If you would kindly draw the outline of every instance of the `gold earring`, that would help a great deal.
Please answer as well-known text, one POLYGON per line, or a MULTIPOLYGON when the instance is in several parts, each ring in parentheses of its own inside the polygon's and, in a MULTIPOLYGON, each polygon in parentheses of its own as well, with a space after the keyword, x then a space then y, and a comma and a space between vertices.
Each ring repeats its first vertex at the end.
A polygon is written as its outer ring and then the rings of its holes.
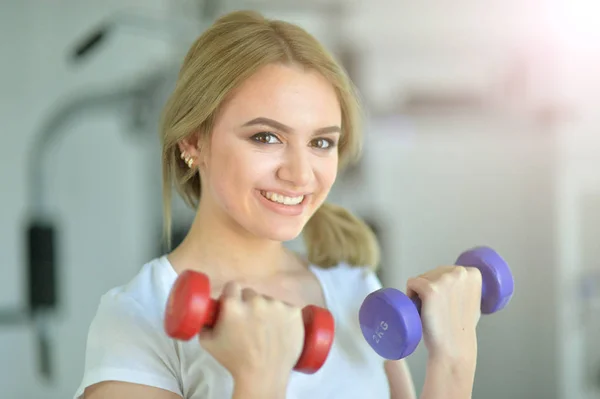
POLYGON ((188 168, 191 168, 193 165, 193 161, 194 163, 193 157, 186 155, 188 154, 184 151, 180 154, 180 158, 187 164, 188 168))

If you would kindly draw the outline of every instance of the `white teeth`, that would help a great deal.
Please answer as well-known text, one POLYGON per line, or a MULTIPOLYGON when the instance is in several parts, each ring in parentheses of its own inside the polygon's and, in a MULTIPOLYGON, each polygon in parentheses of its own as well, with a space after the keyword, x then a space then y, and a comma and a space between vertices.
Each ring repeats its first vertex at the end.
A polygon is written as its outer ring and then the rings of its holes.
POLYGON ((290 197, 284 196, 280 194, 272 192, 263 192, 265 191, 261 192, 263 196, 272 201, 275 202, 287 205, 296 205, 302 202, 304 198, 304 196, 303 195, 296 197, 290 197))

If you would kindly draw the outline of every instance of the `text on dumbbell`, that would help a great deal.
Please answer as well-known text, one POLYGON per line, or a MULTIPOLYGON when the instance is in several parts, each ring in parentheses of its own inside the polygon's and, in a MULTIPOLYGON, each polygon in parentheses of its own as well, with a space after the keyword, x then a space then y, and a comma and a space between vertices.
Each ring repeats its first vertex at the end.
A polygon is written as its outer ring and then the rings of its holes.
POLYGON ((388 328, 388 323, 384 321, 381 321, 378 327, 373 335, 373 339, 375 343, 379 343, 381 339, 384 335, 384 333, 388 328))

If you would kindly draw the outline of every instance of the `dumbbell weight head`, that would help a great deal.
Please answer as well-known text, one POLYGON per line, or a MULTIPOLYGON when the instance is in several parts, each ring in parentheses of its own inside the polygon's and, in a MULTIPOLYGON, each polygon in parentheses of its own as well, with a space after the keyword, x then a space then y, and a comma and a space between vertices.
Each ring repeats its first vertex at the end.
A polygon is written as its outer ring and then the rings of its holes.
POLYGON ((364 337, 377 354, 387 359, 401 359, 413 353, 422 338, 422 326, 419 311, 413 300, 397 289, 391 288, 382 288, 371 293, 365 298, 359 311, 359 323, 364 337))
POLYGON ((305 336, 303 350, 294 368, 296 371, 300 371, 309 374, 316 372, 323 366, 329 354, 334 340, 335 330, 335 325, 333 316, 328 310, 312 305, 308 305, 302 309, 303 321, 304 322, 305 336))
POLYGON ((464 252, 459 256, 455 264, 462 266, 474 267, 478 269, 482 276, 482 285, 481 310, 482 314, 491 314, 503 309, 510 301, 514 292, 514 279, 509 267, 505 260, 495 251, 488 247, 480 246, 464 252))
POLYGON ((208 278, 205 274, 196 272, 190 270, 186 270, 179 275, 171 290, 167 303, 164 320, 164 328, 168 336, 180 340, 188 340, 195 336, 205 327, 212 327, 216 320, 218 312, 218 302, 214 301, 210 296, 210 282, 208 278))

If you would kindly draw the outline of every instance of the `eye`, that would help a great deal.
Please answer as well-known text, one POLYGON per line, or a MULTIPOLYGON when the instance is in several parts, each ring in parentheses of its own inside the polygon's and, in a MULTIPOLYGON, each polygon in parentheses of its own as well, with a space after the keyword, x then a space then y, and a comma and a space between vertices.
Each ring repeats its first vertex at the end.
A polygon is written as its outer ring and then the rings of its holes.
POLYGON ((272 144, 281 143, 281 142, 277 137, 275 134, 268 132, 261 132, 252 136, 251 139, 257 142, 265 144, 272 144))
POLYGON ((333 140, 325 138, 319 138, 314 140, 313 140, 311 145, 314 147, 321 149, 329 149, 334 147, 335 146, 335 142, 333 140))

